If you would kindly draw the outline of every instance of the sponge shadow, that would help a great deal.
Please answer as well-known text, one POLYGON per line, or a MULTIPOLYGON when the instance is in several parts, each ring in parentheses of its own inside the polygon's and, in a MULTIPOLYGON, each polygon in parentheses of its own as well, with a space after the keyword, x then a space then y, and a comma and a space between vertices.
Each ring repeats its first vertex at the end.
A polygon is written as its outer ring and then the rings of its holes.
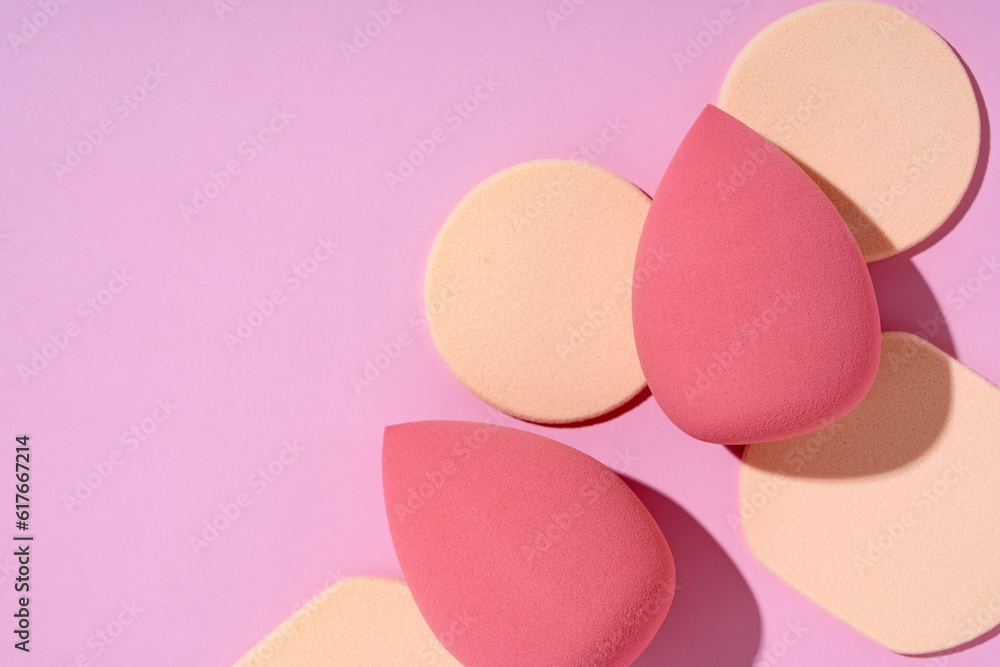
MULTIPOLYGON (((878 303, 882 331, 902 331, 918 335, 952 357, 958 357, 945 312, 939 304, 929 286, 911 260, 896 258, 869 265, 878 303)), ((901 436, 878 448, 886 456, 879 459, 879 465, 867 474, 887 471, 903 465, 919 457, 932 446, 935 438, 942 428, 951 404, 950 383, 947 366, 942 364, 935 376, 919 382, 922 387, 926 383, 927 393, 921 402, 914 404, 915 395, 900 396, 901 412, 907 415, 912 424, 920 424, 921 435, 908 442, 901 436)), ((860 474, 846 462, 844 469, 836 474, 820 475, 850 477, 860 474)), ((789 465, 777 465, 766 469, 802 476, 789 465)), ((726 447, 737 458, 743 459, 745 445, 726 447)), ((778 443, 759 443, 753 447, 784 447, 778 443)), ((807 443, 812 434, 793 439, 797 443, 807 443)), ((889 429, 905 428, 906 424, 898 424, 889 429)), ((871 427, 883 428, 876 422, 872 422, 871 427)), ((853 412, 843 419, 851 419, 853 412)))
POLYGON ((634 409, 651 397, 651 393, 647 385, 636 395, 620 406, 604 414, 595 417, 580 421, 564 423, 547 423, 533 422, 530 420, 521 420, 530 423, 536 423, 540 425, 555 428, 576 428, 594 425, 610 421, 634 409))
MULTIPOLYGON (((1000 635, 1000 626, 996 626, 991 630, 980 636, 965 643, 947 650, 923 654, 903 654, 913 657, 928 659, 950 656, 970 649, 985 643, 1000 635)), ((941 662, 942 666, 947 663, 941 662)))
POLYGON ((910 258, 891 258, 868 266, 876 294, 882 331, 903 331, 919 335, 950 356, 957 356, 954 342, 948 325, 947 314, 934 295, 930 287, 910 258))
MULTIPOLYGON (((883 331, 905 331, 919 335, 950 356, 959 358, 948 324, 948 314, 941 306, 912 260, 914 256, 934 245, 955 228, 967 213, 982 187, 989 160, 991 133, 989 116, 980 86, 968 65, 952 47, 968 76, 976 98, 981 123, 979 156, 969 187, 956 208, 945 222, 925 240, 897 255, 868 264, 876 293, 883 331)), ((860 416, 865 401, 844 419, 865 419, 872 431, 886 434, 872 459, 831 461, 829 465, 808 465, 808 473, 795 473, 793 467, 768 456, 767 460, 776 462, 774 466, 762 466, 777 472, 824 477, 855 477, 892 470, 918 458, 932 447, 948 416, 951 403, 951 385, 947 364, 933 364, 934 369, 918 381, 919 387, 899 388, 896 408, 888 411, 893 413, 892 418, 880 420, 875 416, 860 416)), ((732 447, 733 454, 741 456, 742 452, 732 447)))
MULTIPOLYGON (((948 44, 968 75, 978 107, 980 119, 980 142, 978 158, 968 187, 955 209, 942 224, 927 237, 909 249, 873 263, 880 263, 895 260, 905 262, 935 244, 954 229, 967 213, 983 185, 989 158, 991 136, 989 118, 983 95, 977 80, 968 65, 954 47, 948 44)), ((857 203, 795 155, 789 152, 789 156, 812 178, 840 212, 853 233, 867 239, 868 244, 888 252, 896 252, 895 247, 861 205, 857 203)))
MULTIPOLYGON (((868 265, 877 298, 882 332, 902 331, 918 335, 951 357, 959 358, 948 323, 948 314, 938 301, 927 282, 908 256, 900 255, 868 265)), ((928 418, 939 419, 937 427, 926 426, 924 435, 913 442, 904 455, 899 452, 893 467, 898 467, 919 456, 932 445, 934 436, 941 430, 950 402, 950 383, 943 371, 936 388, 929 391, 934 400, 928 399, 926 415, 915 407, 917 422, 926 424, 928 418)), ((734 456, 742 459, 745 446, 726 446, 734 456)), ((772 443, 761 443, 756 447, 768 447, 772 443)), ((883 472, 893 468, 883 467, 875 472, 883 472)), ((854 476, 846 473, 838 476, 854 476)))
POLYGON ((988 165, 991 142, 990 120, 983 96, 976 78, 960 55, 955 51, 969 78, 977 100, 981 122, 980 149, 977 164, 968 189, 955 210, 943 225, 917 245, 897 255, 870 264, 869 268, 876 290, 883 331, 906 331, 923 335, 938 348, 954 357, 958 357, 947 323, 947 313, 937 303, 929 287, 912 261, 913 257, 934 245, 954 229, 967 213, 982 187, 988 165))
POLYGON ((632 667, 689 667, 704 666, 751 667, 759 649, 761 634, 761 616, 755 597, 735 564, 710 534, 683 508, 657 491, 623 475, 623 480, 645 505, 662 531, 672 551, 677 573, 677 591, 664 623, 650 644, 634 663, 632 667))
POLYGON ((834 425, 813 433, 780 442, 751 445, 754 457, 744 455, 743 464, 793 477, 833 478, 855 478, 874 475, 900 468, 921 457, 934 447, 949 418, 952 404, 952 384, 950 362, 939 355, 922 354, 916 340, 883 352, 879 370, 872 389, 857 407, 834 425))
POLYGON ((867 245, 889 252, 895 252, 895 247, 865 210, 827 179, 822 176, 809 165, 793 153, 785 151, 796 163, 817 185, 838 210, 853 235, 863 240, 867 245))

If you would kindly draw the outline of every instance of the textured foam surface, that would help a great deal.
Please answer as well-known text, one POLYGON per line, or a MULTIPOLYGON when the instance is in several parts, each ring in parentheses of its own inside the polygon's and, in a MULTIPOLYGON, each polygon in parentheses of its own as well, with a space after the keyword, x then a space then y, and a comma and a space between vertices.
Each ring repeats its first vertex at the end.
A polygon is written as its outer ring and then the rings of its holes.
POLYGON ((510 167, 483 181, 459 203, 440 231, 429 257, 425 286, 425 301, 430 329, 439 353, 457 378, 483 400, 511 415, 540 423, 566 423, 598 416, 624 404, 646 386, 635 350, 629 304, 635 251, 650 199, 636 187, 612 173, 587 163, 565 160, 541 160, 510 167))
POLYGON ((793 587, 880 644, 901 653, 923 653, 947 649, 973 639, 1000 623, 1000 456, 1000 389, 915 335, 894 332, 884 334, 881 368, 869 394, 851 414, 815 434, 782 442, 746 447, 740 479, 740 498, 743 529, 750 548, 761 563, 793 587))
POLYGON ((383 453, 383 484, 392 540, 403 572, 421 612, 442 643, 465 667, 492 667, 499 665, 563 666, 567 665, 626 666, 645 648, 661 624, 673 598, 675 576, 672 556, 662 533, 644 505, 613 471, 573 448, 527 432, 486 424, 437 421, 392 425, 385 430, 383 453))
POLYGON ((958 205, 974 174, 980 145, 980 118, 974 90, 964 67, 949 45, 927 26, 899 9, 880 3, 835 1, 816 4, 791 14, 770 25, 745 47, 734 63, 722 87, 719 106, 757 130, 803 165, 841 212, 870 262, 912 247, 939 227, 958 205))
POLYGON ((875 376, 879 355, 879 318, 872 283, 858 246, 833 205, 793 161, 740 121, 709 104, 694 123, 668 167, 656 193, 641 238, 636 264, 637 268, 663 253, 670 256, 664 267, 633 292, 633 316, 637 348, 646 379, 659 405, 677 426, 697 439, 726 444, 752 443, 801 435, 844 415, 861 400, 875 376))
POLYGON ((445 667, 462 667, 438 642, 421 616, 405 583, 396 579, 362 576, 345 578, 317 596, 290 617, 237 662, 235 667, 356 667, 361 666, 396 667, 429 664, 445 667))

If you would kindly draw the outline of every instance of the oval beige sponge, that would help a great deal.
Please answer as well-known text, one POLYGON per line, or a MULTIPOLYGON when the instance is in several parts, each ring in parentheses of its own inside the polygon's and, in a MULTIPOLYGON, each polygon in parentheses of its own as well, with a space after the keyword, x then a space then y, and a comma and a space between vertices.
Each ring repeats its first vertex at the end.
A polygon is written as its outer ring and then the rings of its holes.
POLYGON ((879 260, 916 245, 944 223, 961 201, 973 177, 980 148, 980 116, 975 92, 963 64, 948 44, 930 28, 903 11, 882 3, 837 0, 812 5, 783 17, 760 32, 738 55, 723 84, 718 106, 756 130, 798 162, 833 201, 857 239, 867 261, 879 260))
MULTIPOLYGON (((643 389, 645 382, 636 352, 631 319, 631 296, 638 241, 649 206, 649 198, 633 184, 606 170, 584 162, 551 159, 523 163, 504 170, 480 183, 462 199, 442 227, 430 252, 425 281, 425 303, 431 334, 441 356, 455 376, 477 396, 509 415, 540 423, 569 423, 596 417, 623 405, 643 389)), ((637 273, 637 280, 660 267, 656 257, 652 265, 637 273)))
POLYGON ((950 649, 982 635, 1000 623, 1000 483, 1000 389, 922 339, 908 333, 883 333, 881 364, 871 391, 851 413, 820 431, 785 441, 747 446, 738 486, 744 534, 755 558, 791 586, 881 645, 899 653, 920 654, 950 649))
POLYGON ((329 588, 305 605, 253 648, 236 663, 235 667, 355 667, 359 665, 377 665, 381 667, 407 667, 414 665, 432 664, 441 667, 462 667, 435 637, 420 614, 406 584, 401 580, 379 577, 360 576, 346 578, 329 588))

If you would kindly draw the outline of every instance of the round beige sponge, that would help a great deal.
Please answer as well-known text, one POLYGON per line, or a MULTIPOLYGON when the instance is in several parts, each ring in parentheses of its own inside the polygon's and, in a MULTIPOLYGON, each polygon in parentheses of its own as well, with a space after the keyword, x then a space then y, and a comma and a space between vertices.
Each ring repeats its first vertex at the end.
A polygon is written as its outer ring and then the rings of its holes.
POLYGON ((321 593, 294 614, 241 658, 234 667, 354 667, 360 665, 377 665, 387 667, 433 664, 442 667, 461 667, 458 663, 435 637, 420 614, 405 582, 388 578, 363 576, 346 578, 321 593))
POLYGON ((617 175, 588 163, 551 159, 523 163, 504 170, 483 181, 464 197, 442 227, 431 251, 425 278, 425 302, 430 331, 439 353, 456 377, 477 396, 507 414, 538 423, 571 423, 599 416, 625 404, 646 386, 634 343, 631 313, 631 291, 666 261, 665 255, 655 257, 633 277, 638 240, 651 202, 642 191, 617 175))
POLYGON ((975 173, 980 145, 980 116, 975 92, 962 62, 944 39, 909 14, 886 4, 851 0, 818 3, 788 15, 765 28, 740 52, 723 85, 718 106, 756 130, 798 162, 835 204, 855 236, 867 261, 880 260, 916 245, 944 223, 960 203, 975 173))

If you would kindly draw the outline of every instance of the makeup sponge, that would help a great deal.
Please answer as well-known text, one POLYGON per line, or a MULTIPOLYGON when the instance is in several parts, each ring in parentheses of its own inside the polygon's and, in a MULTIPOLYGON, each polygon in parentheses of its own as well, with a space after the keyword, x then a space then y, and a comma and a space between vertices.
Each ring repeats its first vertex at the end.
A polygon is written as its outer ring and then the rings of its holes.
POLYGON ((965 68, 950 46, 928 27, 896 7, 872 2, 837 1, 815 4, 790 14, 767 27, 744 48, 730 69, 719 98, 719 106, 771 140, 806 169, 840 211, 869 262, 909 249, 937 229, 958 206, 974 175, 980 146, 980 119, 976 95, 965 68))
POLYGON ((809 436, 745 448, 739 488, 742 527, 751 551, 762 564, 805 596, 883 646, 900 653, 916 654, 940 651, 968 642, 1000 623, 1000 458, 997 447, 1000 430, 1000 389, 917 336, 894 332, 884 334, 881 366, 871 390, 859 406, 846 417, 809 436))
POLYGON ((426 271, 425 294, 427 318, 436 349, 455 376, 478 397, 509 415, 540 423, 567 423, 596 417, 623 405, 646 386, 635 350, 630 312, 633 267, 639 237, 650 199, 632 184, 604 169, 586 163, 567 160, 539 160, 505 169, 476 186, 453 210, 433 245, 426 271))
POLYGON ((441 667, 462 667, 436 639, 421 616, 404 581, 386 578, 361 576, 343 579, 314 598, 283 623, 237 662, 235 667, 356 667, 360 665, 387 667, 406 667, 419 664, 431 664, 441 667))
POLYGON ((499 665, 563 666, 567 665, 626 666, 647 646, 663 621, 673 597, 675 578, 673 559, 663 535, 646 507, 612 470, 575 449, 535 434, 493 425, 450 421, 428 421, 390 426, 385 430, 383 450, 383 486, 391 536, 399 562, 419 609, 441 643, 466 667, 492 667, 499 665))
POLYGON ((879 357, 879 317, 872 282, 858 247, 834 206, 792 160, 740 121, 709 104, 681 143, 657 190, 642 233, 636 261, 637 283, 633 295, 633 320, 638 354, 650 389, 664 412, 680 429, 700 440, 726 444, 756 443, 804 434, 844 415, 861 400, 876 375, 879 357), (638 268, 667 253, 670 259, 638 285, 638 268))

